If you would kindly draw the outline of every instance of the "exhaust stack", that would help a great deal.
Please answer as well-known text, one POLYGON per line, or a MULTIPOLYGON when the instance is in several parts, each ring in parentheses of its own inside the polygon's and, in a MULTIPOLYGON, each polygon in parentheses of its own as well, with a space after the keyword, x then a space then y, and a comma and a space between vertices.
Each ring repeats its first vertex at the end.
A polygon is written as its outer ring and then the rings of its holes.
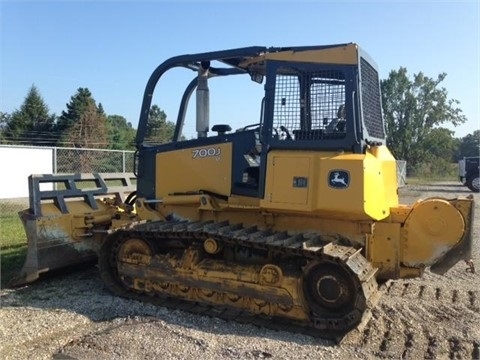
POLYGON ((210 62, 202 62, 200 67, 198 71, 198 82, 196 92, 196 129, 198 138, 207 137, 209 129, 209 96, 208 79, 210 64, 210 62))

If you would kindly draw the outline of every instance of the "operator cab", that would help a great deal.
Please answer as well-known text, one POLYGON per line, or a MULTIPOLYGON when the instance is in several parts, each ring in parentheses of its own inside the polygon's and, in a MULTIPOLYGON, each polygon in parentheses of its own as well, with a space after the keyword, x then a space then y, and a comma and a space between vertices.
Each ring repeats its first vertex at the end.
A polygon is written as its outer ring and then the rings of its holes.
MULTIPOLYGON (((376 66, 366 53, 355 44, 339 44, 341 45, 281 48, 252 47, 200 54, 179 56, 166 61, 155 70, 148 82, 144 97, 136 141, 139 151, 156 153, 181 149, 197 149, 214 152, 215 144, 231 144, 231 194, 263 197, 267 153, 273 149, 329 151, 355 153, 364 153, 367 146, 384 144, 385 140, 384 124, 382 118, 379 80, 376 66), (208 81, 233 75, 249 76, 255 83, 264 85, 264 96, 259 102, 261 109, 257 123, 232 131, 232 123, 219 123, 210 128, 210 106, 208 81), (183 67, 195 71, 196 75, 186 88, 181 100, 174 133, 170 143, 165 144, 147 145, 145 136, 149 127, 148 118, 154 87, 163 73, 174 67, 183 67), (196 92, 196 123, 197 139, 181 139, 189 100, 194 91, 196 92)), ((142 156, 144 164, 139 164, 139 169, 146 172, 148 167, 155 167, 154 161, 142 156)))

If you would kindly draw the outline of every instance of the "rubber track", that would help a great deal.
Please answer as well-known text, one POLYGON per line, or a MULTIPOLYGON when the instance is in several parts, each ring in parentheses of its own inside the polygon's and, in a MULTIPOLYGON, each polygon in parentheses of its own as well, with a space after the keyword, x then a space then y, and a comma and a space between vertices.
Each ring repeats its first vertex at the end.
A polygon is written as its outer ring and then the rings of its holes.
POLYGON ((309 233, 290 235, 286 232, 276 232, 268 230, 259 230, 255 227, 245 227, 241 224, 235 224, 231 225, 227 222, 156 221, 137 225, 128 229, 117 231, 109 237, 100 252, 99 259, 100 272, 103 280, 108 289, 118 296, 154 304, 165 307, 228 320, 233 320, 240 323, 251 324, 270 329, 298 333, 333 340, 339 343, 345 334, 345 330, 320 330, 304 323, 295 323, 281 318, 258 315, 236 308, 226 306, 220 309, 215 306, 169 297, 152 296, 128 290, 119 284, 110 264, 116 261, 115 255, 116 249, 123 240, 129 238, 141 238, 152 241, 160 239, 178 239, 184 241, 201 241, 211 236, 229 246, 240 246, 271 251, 284 255, 302 257, 309 260, 329 258, 339 263, 348 264, 351 271, 355 273, 364 290, 367 303, 367 308, 359 325, 364 326, 369 319, 370 309, 378 296, 378 287, 374 276, 376 271, 361 254, 359 250, 349 246, 336 245, 331 242, 322 242, 320 235, 313 233, 309 233))

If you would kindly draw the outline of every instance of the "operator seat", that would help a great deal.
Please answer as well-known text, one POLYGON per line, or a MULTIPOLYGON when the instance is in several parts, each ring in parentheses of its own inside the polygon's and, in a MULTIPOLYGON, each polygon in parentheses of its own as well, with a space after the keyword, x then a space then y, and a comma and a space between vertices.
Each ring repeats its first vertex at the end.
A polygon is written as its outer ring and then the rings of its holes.
POLYGON ((214 125, 211 130, 218 133, 216 134, 219 135, 223 135, 227 132, 231 131, 232 130, 230 126, 231 125, 225 124, 216 124, 218 125, 214 125))
POLYGON ((341 104, 337 112, 337 117, 332 120, 326 127, 325 129, 326 133, 343 132, 345 131, 346 115, 346 113, 345 104, 341 104))

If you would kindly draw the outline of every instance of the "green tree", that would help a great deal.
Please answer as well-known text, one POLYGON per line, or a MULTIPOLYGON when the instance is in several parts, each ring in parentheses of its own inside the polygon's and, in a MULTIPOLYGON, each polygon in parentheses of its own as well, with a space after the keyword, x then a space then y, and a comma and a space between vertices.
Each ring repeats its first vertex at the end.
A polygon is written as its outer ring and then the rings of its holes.
MULTIPOLYGON (((426 135, 422 145, 425 153, 424 160, 421 164, 424 173, 419 175, 427 176, 431 174, 436 175, 449 176, 451 177, 456 175, 457 169, 456 167, 451 165, 456 161, 456 156, 458 148, 458 140, 453 137, 454 132, 448 129, 439 127, 433 129, 426 135)), ((419 170, 417 166, 417 172, 419 170)))
POLYGON ((36 86, 32 85, 27 94, 19 110, 15 110, 8 118, 4 119, 5 123, 4 136, 7 141, 11 143, 38 145, 53 145, 55 141, 53 132, 55 120, 55 114, 49 114, 49 108, 45 103, 36 86))
POLYGON ((105 112, 103 108, 103 106, 100 102, 98 105, 98 107, 97 111, 99 115, 101 115, 106 116, 105 112))
POLYGON ((109 149, 124 150, 131 150, 135 149, 134 143, 136 132, 133 128, 131 123, 126 120, 123 116, 115 115, 108 115, 107 118, 107 129, 108 147, 109 149))
POLYGON ((468 134, 464 137, 460 139, 459 150, 459 158, 462 158, 466 156, 480 156, 480 130, 475 130, 472 134, 468 134))
POLYGON ((2 112, 0 112, 0 143, 6 142, 5 141, 5 133, 7 126, 7 125, 10 120, 10 114, 2 112))
POLYGON ((107 146, 106 135, 106 118, 102 115, 100 115, 94 102, 92 101, 87 106, 81 114, 78 120, 71 127, 67 129, 64 138, 64 142, 74 147, 83 148, 104 148, 107 146))
MULTIPOLYGON (((435 79, 427 77, 421 72, 413 75, 413 80, 409 78, 406 68, 400 66, 400 69, 391 71, 388 78, 381 81, 382 100, 387 136, 387 144, 396 158, 406 160, 408 169, 412 172, 423 163, 432 160, 427 148, 432 144, 424 142, 430 137, 437 135, 449 135, 443 131, 431 134, 433 130, 443 124, 459 125, 467 120, 458 106, 458 100, 448 98, 447 90, 439 86, 446 76, 444 72, 435 79)), ((439 142, 438 146, 443 145, 439 142)))
POLYGON ((432 129, 425 137, 422 146, 425 151, 425 157, 431 159, 442 158, 446 160, 451 163, 455 161, 455 156, 458 144, 456 140, 453 136, 454 132, 450 130, 445 128, 440 127, 432 129))
POLYGON ((71 97, 71 101, 66 104, 67 110, 63 111, 57 122, 56 128, 60 136, 58 144, 62 146, 71 146, 85 148, 85 147, 104 148, 107 146, 107 123, 105 114, 101 105, 97 106, 95 101, 90 91, 86 88, 79 88, 76 94, 71 97))
POLYGON ((175 129, 175 124, 167 120, 167 116, 164 111, 160 109, 158 105, 153 105, 150 110, 149 115, 146 134, 145 141, 152 144, 160 144, 172 141, 175 129))

